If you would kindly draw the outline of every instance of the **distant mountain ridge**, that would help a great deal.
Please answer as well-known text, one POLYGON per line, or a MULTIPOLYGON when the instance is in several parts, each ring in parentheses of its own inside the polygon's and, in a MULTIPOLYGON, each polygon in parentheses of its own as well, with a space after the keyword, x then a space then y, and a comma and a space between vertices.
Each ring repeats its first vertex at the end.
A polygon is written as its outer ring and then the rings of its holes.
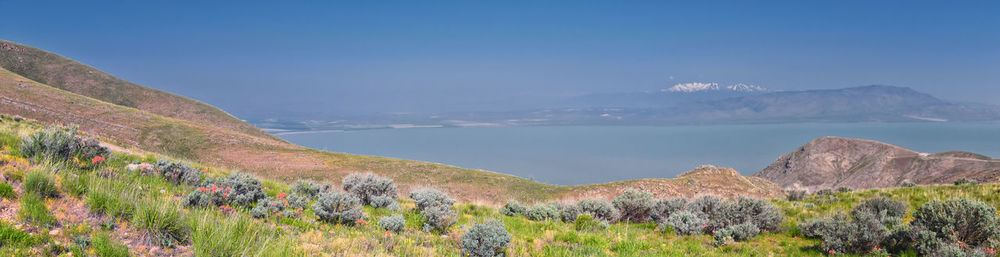
POLYGON ((784 188, 808 189, 812 191, 842 187, 861 189, 883 188, 902 186, 905 180, 919 184, 947 184, 961 178, 970 178, 983 182, 997 182, 1000 177, 1000 160, 977 154, 965 152, 949 152, 930 154, 917 152, 893 145, 875 141, 834 137, 822 137, 814 140, 792 152, 783 155, 770 165, 752 176, 766 179, 775 183, 784 188))

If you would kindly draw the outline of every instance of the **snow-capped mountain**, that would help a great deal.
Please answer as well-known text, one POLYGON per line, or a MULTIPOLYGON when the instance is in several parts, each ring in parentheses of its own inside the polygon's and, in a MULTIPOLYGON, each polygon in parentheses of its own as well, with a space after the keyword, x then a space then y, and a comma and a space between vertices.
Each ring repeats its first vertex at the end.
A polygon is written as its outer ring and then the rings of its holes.
POLYGON ((729 91, 748 92, 756 92, 767 91, 767 89, 756 85, 752 85, 741 83, 739 83, 722 87, 717 83, 689 82, 691 83, 683 83, 677 84, 669 88, 660 90, 663 92, 683 92, 688 93, 710 91, 719 91, 724 89, 729 91))

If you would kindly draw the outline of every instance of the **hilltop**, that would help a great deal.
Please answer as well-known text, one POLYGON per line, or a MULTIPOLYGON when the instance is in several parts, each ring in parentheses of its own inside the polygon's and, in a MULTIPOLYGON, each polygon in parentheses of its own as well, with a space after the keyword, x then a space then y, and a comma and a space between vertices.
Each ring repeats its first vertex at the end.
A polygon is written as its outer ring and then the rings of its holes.
POLYGON ((822 137, 814 140, 794 151, 781 156, 776 161, 752 176, 770 180, 785 188, 800 188, 812 190, 846 187, 857 189, 865 189, 895 187, 901 186, 907 181, 919 184, 947 184, 962 178, 969 178, 979 181, 995 182, 1000 176, 1000 160, 968 152, 922 153, 897 146, 875 141, 834 137, 822 137))
MULTIPOLYGON (((696 180, 699 183, 687 183, 685 179, 649 179, 580 186, 557 186, 544 184, 513 176, 488 171, 467 169, 434 163, 320 151, 293 145, 256 129, 239 129, 253 126, 234 118, 229 125, 200 122, 198 117, 161 114, 153 112, 157 108, 143 109, 144 95, 169 94, 128 83, 57 55, 4 41, 3 50, 6 61, 15 60, 18 65, 14 70, 0 69, 0 113, 15 115, 48 123, 79 126, 81 131, 100 137, 124 149, 139 153, 154 153, 197 162, 225 169, 237 169, 251 172, 266 178, 287 181, 305 178, 334 182, 353 172, 370 172, 394 179, 400 184, 403 193, 420 187, 433 186, 448 191, 455 197, 464 201, 498 203, 513 199, 525 201, 535 201, 574 197, 602 192, 620 192, 631 187, 644 187, 661 195, 709 192, 726 195, 749 191, 762 196, 776 196, 782 194, 778 188, 760 183, 743 183, 748 179, 738 175, 696 180), (86 87, 80 87, 71 80, 54 79, 39 70, 58 71, 54 78, 85 78, 99 73, 108 76, 101 80, 95 78, 86 80, 102 91, 148 92, 141 94, 127 93, 89 96, 81 93, 94 93, 86 87), (30 76, 51 82, 62 83, 68 89, 85 89, 77 93, 34 80, 30 76), (45 68, 53 60, 60 60, 71 67, 63 70, 45 68)), ((219 109, 197 102, 191 102, 200 108, 219 109)))

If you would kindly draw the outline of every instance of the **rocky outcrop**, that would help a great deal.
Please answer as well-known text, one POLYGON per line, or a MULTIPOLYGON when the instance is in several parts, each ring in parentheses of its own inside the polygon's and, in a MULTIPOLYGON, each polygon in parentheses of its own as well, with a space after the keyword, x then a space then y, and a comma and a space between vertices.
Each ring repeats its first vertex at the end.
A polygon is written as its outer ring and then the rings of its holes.
POLYGON ((931 154, 917 152, 900 147, 876 141, 833 137, 825 137, 816 139, 794 151, 780 157, 773 163, 752 176, 769 180, 784 188, 793 188, 813 190, 842 187, 861 189, 882 188, 899 186, 905 179, 918 184, 936 184, 951 183, 960 178, 971 178, 978 181, 995 182, 1000 176, 1000 160, 976 154, 964 152, 950 152, 931 154))

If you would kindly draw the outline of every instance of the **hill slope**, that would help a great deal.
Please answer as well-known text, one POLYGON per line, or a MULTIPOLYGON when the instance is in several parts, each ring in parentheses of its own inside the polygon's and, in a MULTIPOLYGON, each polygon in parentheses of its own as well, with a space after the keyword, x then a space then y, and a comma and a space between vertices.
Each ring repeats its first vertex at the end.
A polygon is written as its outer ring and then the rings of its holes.
POLYGON ((950 152, 931 154, 920 153, 900 147, 875 141, 830 137, 816 139, 794 151, 780 157, 773 163, 752 176, 767 179, 783 187, 790 188, 800 187, 812 190, 845 186, 856 189, 882 188, 900 186, 904 179, 920 184, 934 184, 951 183, 960 178, 971 178, 980 181, 996 181, 1000 176, 1000 160, 965 152, 950 152))
MULTIPOLYGON (((548 185, 512 176, 487 171, 466 169, 434 163, 318 151, 294 145, 270 136, 258 136, 221 126, 156 114, 136 108, 115 104, 46 85, 0 67, 0 112, 57 124, 78 125, 82 131, 107 139, 120 146, 138 151, 154 152, 226 168, 246 170, 267 178, 288 181, 304 178, 337 182, 346 175, 355 172, 371 172, 395 179, 404 193, 417 187, 434 186, 448 191, 457 198, 465 201, 502 202, 511 199, 526 201, 539 201, 567 197, 594 196, 610 196, 600 192, 619 192, 630 187, 641 187, 664 197, 677 194, 710 193, 733 196, 735 192, 751 192, 756 196, 777 196, 783 194, 776 186, 756 183, 743 183, 747 178, 740 176, 719 175, 696 183, 679 183, 677 179, 650 179, 571 187, 548 185)), ((76 72, 90 73, 86 70, 65 70, 65 76, 80 77, 76 72)), ((142 102, 125 96, 125 102, 142 102)), ((24 60, 25 64, 38 64, 43 62, 24 60)), ((118 90, 112 87, 107 90, 118 90)))
POLYGON ((0 67, 31 80, 57 88, 117 105, 129 107, 172 118, 225 128, 249 135, 275 140, 279 139, 213 106, 185 97, 138 85, 115 77, 94 68, 61 56, 28 46, 6 41, 0 40, 0 67))

